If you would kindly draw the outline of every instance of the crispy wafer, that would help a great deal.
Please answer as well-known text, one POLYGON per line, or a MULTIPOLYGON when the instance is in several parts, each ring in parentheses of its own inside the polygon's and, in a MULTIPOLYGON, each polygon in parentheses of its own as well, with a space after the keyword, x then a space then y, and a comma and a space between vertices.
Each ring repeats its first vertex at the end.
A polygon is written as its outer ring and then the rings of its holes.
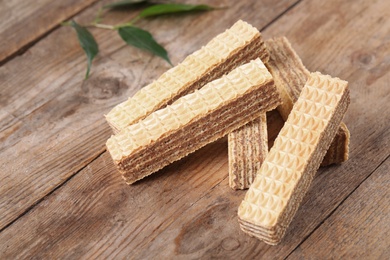
POLYGON ((274 109, 281 102, 273 82, 272 76, 259 58, 235 69, 226 75, 209 83, 199 90, 180 98, 171 105, 154 112, 144 119, 135 124, 129 126, 118 134, 111 137, 105 144, 119 170, 128 184, 132 183, 195 151, 203 146, 224 136, 236 129, 257 118, 266 111, 274 109))
POLYGON ((155 81, 141 89, 132 97, 112 109, 106 116, 107 121, 115 133, 119 132, 127 126, 135 123, 144 118, 154 111, 164 107, 179 98, 200 88, 209 82, 222 76, 238 66, 258 57, 265 62, 268 60, 268 54, 259 31, 247 23, 240 20, 229 29, 214 38, 205 46, 187 57, 183 62, 172 68, 163 74, 155 81))
POLYGON ((268 152, 268 144, 267 125, 266 114, 264 113, 257 119, 234 131, 228 135, 229 166, 229 184, 232 189, 247 189, 252 183, 258 171, 268 152))
MULTIPOLYGON (((274 78, 275 84, 279 92, 282 99, 282 104, 278 106, 278 110, 284 119, 286 120, 292 109, 293 105, 298 99, 300 93, 310 74, 293 48, 287 38, 284 37, 280 38, 270 39, 265 42, 270 55, 270 59, 266 64, 274 78)), ((350 134, 345 124, 341 123, 340 127, 330 147, 320 166, 324 166, 336 163, 342 163, 348 159, 350 134)))
POLYGON ((238 210, 239 223, 243 231, 270 244, 275 244, 279 243, 297 210, 331 142, 335 135, 349 104, 349 94, 348 83, 339 79, 317 73, 311 74, 291 112, 255 179, 248 191, 238 210))

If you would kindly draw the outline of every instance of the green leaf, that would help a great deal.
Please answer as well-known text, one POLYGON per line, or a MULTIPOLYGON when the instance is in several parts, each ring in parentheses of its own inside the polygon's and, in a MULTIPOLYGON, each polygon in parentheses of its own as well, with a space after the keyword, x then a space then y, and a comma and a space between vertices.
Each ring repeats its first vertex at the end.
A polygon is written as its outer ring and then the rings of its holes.
POLYGON ((159 5, 154 5, 143 10, 139 15, 141 18, 156 16, 174 13, 178 13, 194 11, 206 11, 213 10, 216 8, 206 5, 202 5, 180 4, 157 4, 159 5))
POLYGON ((171 66, 172 64, 169 58, 166 50, 159 44, 155 40, 152 35, 148 32, 139 28, 132 26, 127 27, 122 27, 117 30, 122 39, 129 45, 136 47, 140 49, 146 50, 162 58, 167 61, 171 66))
POLYGON ((142 3, 148 2, 148 0, 123 0, 121 1, 120 1, 108 4, 103 6, 103 8, 114 8, 127 7, 135 5, 142 3))
POLYGON ((81 26, 74 21, 71 21, 70 25, 74 28, 77 34, 79 42, 85 53, 86 53, 88 64, 87 70, 85 78, 86 79, 88 78, 92 61, 99 51, 97 43, 92 35, 86 28, 81 26))

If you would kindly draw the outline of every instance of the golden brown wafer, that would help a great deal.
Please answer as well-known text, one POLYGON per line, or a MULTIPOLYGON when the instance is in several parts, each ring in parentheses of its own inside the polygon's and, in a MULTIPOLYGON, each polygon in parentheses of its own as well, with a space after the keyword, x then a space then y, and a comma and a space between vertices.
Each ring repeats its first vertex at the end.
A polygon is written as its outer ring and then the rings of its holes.
MULTIPOLYGON (((279 92, 282 99, 282 104, 277 108, 281 115, 286 120, 292 109, 293 105, 298 99, 300 93, 310 74, 292 47, 289 41, 284 37, 280 38, 270 39, 265 42, 270 55, 270 59, 266 64, 274 78, 275 84, 279 92)), ((336 163, 342 163, 348 159, 350 134, 345 124, 341 123, 339 130, 320 166, 324 166, 336 163)))
POLYGON ((229 29, 215 37, 205 46, 187 57, 183 62, 172 68, 163 74, 155 81, 141 89, 132 97, 112 109, 106 116, 107 121, 116 134, 126 127, 139 121, 147 116, 151 113, 170 104, 177 99, 202 87, 207 83, 224 75, 236 67, 246 63, 253 59, 260 57, 265 63, 268 59, 268 54, 259 31, 247 23, 240 20, 229 29))
POLYGON ((348 83, 339 79, 317 73, 312 73, 302 91, 278 137, 261 167, 238 210, 239 223, 243 231, 270 244, 275 244, 279 243, 297 210, 323 158, 335 135, 349 104, 349 94, 348 83))
POLYGON ((110 138, 105 144, 119 170, 128 184, 143 178, 171 163, 224 136, 236 129, 257 118, 266 111, 274 109, 281 102, 273 82, 272 77, 260 59, 256 59, 233 70, 229 74, 211 82, 199 90, 182 97, 167 107, 154 112, 144 119, 135 124, 129 126, 120 133, 110 138))
POLYGON ((232 189, 248 189, 252 183, 258 171, 268 152, 268 142, 266 114, 264 113, 257 119, 234 131, 228 135, 229 165, 229 184, 232 189))

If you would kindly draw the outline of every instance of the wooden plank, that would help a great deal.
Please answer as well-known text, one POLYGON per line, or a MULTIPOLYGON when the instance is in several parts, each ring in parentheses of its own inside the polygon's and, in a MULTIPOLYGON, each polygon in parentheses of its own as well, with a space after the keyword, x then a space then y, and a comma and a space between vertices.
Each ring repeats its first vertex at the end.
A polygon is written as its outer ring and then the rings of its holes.
MULTIPOLYGON (((283 242, 277 246, 269 246, 255 239, 245 235, 239 228, 236 217, 238 205, 244 197, 244 192, 240 193, 228 192, 228 180, 226 178, 212 190, 179 217, 170 227, 158 234, 146 245, 139 249, 132 248, 137 259, 153 256, 157 258, 169 258, 173 257, 194 259, 201 258, 247 258, 277 259, 287 257, 305 237, 325 219, 375 169, 389 153, 390 143, 390 133, 388 123, 380 129, 376 129, 374 134, 369 134, 370 138, 362 142, 353 143, 351 149, 351 159, 343 166, 335 166, 321 169, 318 174, 309 193, 305 198, 302 207, 298 212, 283 242), (365 163, 367 159, 370 160, 370 164, 365 163)), ((374 118, 375 110, 386 103, 384 97, 381 104, 371 110, 367 116, 374 118)), ((377 253, 386 255, 386 248, 379 247, 377 253)), ((377 118, 369 123, 380 123, 381 119, 377 118)), ((353 217, 358 218, 360 213, 355 211, 353 217)), ((360 131, 369 131, 370 125, 360 131)), ((311 257, 318 258, 314 250, 311 257)), ((373 185, 370 192, 375 193, 375 189, 373 185)), ((382 221, 381 225, 386 225, 386 221, 382 221)), ((366 137, 363 133, 358 138, 366 137)), ((354 239, 361 239, 357 235, 354 239)))
MULTIPOLYGON (((305 38, 304 42, 297 42, 301 28, 291 21, 303 20, 307 23, 318 18, 312 14, 319 10, 329 17, 339 2, 330 0, 330 6, 319 1, 303 2, 267 30, 266 35, 277 34, 280 27, 292 36, 298 34, 292 44, 304 58, 306 64, 315 59, 310 68, 321 67, 329 73, 350 80, 352 102, 345 121, 350 127, 352 138, 350 159, 346 164, 321 169, 293 222, 283 243, 275 248, 240 233, 236 217, 236 210, 244 194, 232 191, 227 184, 227 149, 225 141, 214 143, 143 181, 128 188, 117 174, 108 155, 104 154, 54 192, 26 214, 0 233, 0 253, 2 258, 43 257, 60 258, 101 257, 122 258, 162 256, 169 258, 212 257, 239 256, 243 258, 282 258, 289 254, 349 196, 389 155, 390 137, 390 115, 384 113, 378 116, 378 112, 390 109, 388 86, 390 78, 386 56, 390 48, 388 36, 390 24, 383 22, 389 10, 379 2, 357 2, 357 6, 340 5, 339 13, 330 20, 323 19, 314 25, 319 28, 326 25, 328 32, 305 38), (370 45, 374 51, 375 60, 358 56, 366 49, 371 50, 370 45), (306 49, 316 48, 320 50, 313 57, 302 55, 306 49), (356 42, 367 44, 363 50, 356 42), (347 22, 341 19, 348 11, 347 22), (354 31, 355 26, 361 29, 354 31)), ((109 57, 126 65, 126 59, 120 59, 126 52, 122 48, 109 57)), ((257 16, 248 7, 247 12, 255 21, 257 16)), ((122 97, 116 97, 99 102, 100 105, 122 97)), ((100 136, 91 130, 90 134, 95 138, 100 136)), ((153 66, 148 64, 146 71, 153 70, 153 66)), ((98 105, 88 110, 98 109, 98 105)), ((208 20, 203 26, 213 20, 208 20)))
MULTIPOLYGON (((40 256, 80 258, 102 257, 151 257, 182 258, 239 256, 245 258, 263 257, 268 258, 282 258, 289 254, 319 225, 356 189, 388 156, 390 143, 390 115, 384 114, 378 117, 376 111, 389 109, 388 99, 390 94, 387 89, 390 73, 386 73, 368 86, 367 79, 372 77, 373 71, 362 69, 359 63, 350 63, 348 72, 353 100, 345 121, 351 127, 352 139, 350 160, 341 166, 326 167, 320 170, 312 186, 281 245, 277 246, 269 246, 244 234, 239 229, 236 217, 236 210, 245 192, 234 192, 227 185, 227 149, 225 140, 208 146, 194 154, 135 185, 127 187, 115 171, 110 158, 104 154, 29 212, 6 229, 0 235, 0 250, 6 258, 40 256), (369 104, 370 109, 362 109, 362 104, 369 104), (361 84, 353 82, 366 82, 361 84)), ((356 51, 354 44, 362 35, 360 31, 344 42, 346 54, 356 51)), ((362 17, 356 18, 353 22, 366 21, 365 15, 370 16, 374 13, 384 16, 386 9, 379 13, 377 5, 367 9, 362 17)), ((384 41, 386 30, 382 31, 378 27, 377 41, 384 41)), ((303 3, 295 12, 302 11, 299 15, 304 16, 307 4, 303 3)), ((332 56, 336 63, 343 60, 337 52, 332 56)), ((383 48, 381 53, 375 53, 379 58, 389 51, 383 48)), ((338 45, 327 45, 326 48, 337 48, 338 45)), ((374 62, 372 69, 382 65, 374 62)), ((342 29, 336 27, 332 33, 342 29)))
MULTIPOLYGON (((121 252, 114 251, 112 237, 107 236, 108 240, 104 239, 105 233, 114 235, 123 234, 120 236, 137 244, 150 240, 149 234, 155 236, 156 228, 164 230, 187 209, 192 207, 195 203, 227 177, 227 139, 224 138, 173 164, 153 175, 130 187, 126 185, 116 170, 111 158, 106 152, 75 176, 66 184, 58 189, 12 225, 0 233, 0 258, 12 258, 17 255, 22 258, 27 258, 32 255, 46 257, 51 256, 77 258, 83 255, 87 257, 112 257, 121 252), (5 242, 15 235, 13 227, 23 223, 26 217, 28 226, 38 228, 34 232, 24 231, 20 233, 21 237, 17 238, 21 251, 17 252, 13 241, 5 242), (153 207, 164 208, 164 215, 157 211, 152 210, 153 207), (87 229, 96 233, 76 234, 79 229, 83 232, 87 229), (53 249, 53 244, 46 239, 53 239, 56 245, 53 249), (98 247, 102 250, 94 251, 94 247, 98 247), (91 236, 96 238, 91 240, 86 238, 91 236), (76 245, 72 242, 81 239, 76 245), (121 230, 127 226, 129 230, 121 230), (80 226, 74 226, 77 222, 80 226), (82 249, 87 248, 89 252, 82 249)), ((268 121, 272 122, 272 133, 277 132, 283 121, 275 110, 268 114, 268 121)), ((124 241, 118 240, 118 246, 123 246, 124 241)), ((228 192, 228 185, 223 189, 228 192)), ((131 251, 124 250, 125 255, 131 251)))
POLYGON ((0 1, 0 18, 0 47, 0 63, 22 49, 40 38, 57 26, 63 21, 73 16, 90 5, 98 0, 77 1, 75 0, 55 1, 45 0, 39 0, 32 2, 20 0, 16 0, 12 1, 0 1))
MULTIPOLYGON (((45 196, 85 166, 104 151, 104 144, 111 133, 103 117, 112 107, 133 94, 141 87, 150 82, 169 68, 168 64, 159 58, 133 48, 127 47, 115 32, 93 29, 93 33, 100 45, 101 53, 93 65, 93 71, 88 81, 83 81, 86 65, 86 59, 71 28, 61 27, 39 42, 23 55, 15 58, 0 68, 0 77, 2 84, 0 91, 1 117, 0 126, 0 179, 2 184, 0 190, 0 230, 8 225, 45 196)), ((212 37, 228 28, 241 17, 245 17, 247 21, 260 28, 290 6, 294 1, 286 0, 275 6, 267 1, 247 2, 240 3, 231 8, 207 13, 154 19, 140 22, 140 26, 151 31, 155 38, 167 48, 174 64, 179 61, 208 42, 212 37), (252 6, 261 11, 258 19, 259 13, 251 12, 252 6)), ((113 12, 106 15, 106 22, 110 24, 119 24, 129 20, 136 13, 120 12, 113 12)), ((92 7, 83 12, 76 20, 87 21, 93 19, 98 7, 92 7)), ((217 6, 222 4, 218 1, 209 3, 217 6)))
POLYGON ((337 258, 350 259, 386 259, 390 254, 390 227, 389 223, 390 209, 390 174, 390 159, 388 158, 349 198, 307 239, 290 255, 288 259, 306 259, 313 255, 320 259, 333 259, 337 258))
POLYGON ((205 193, 220 182, 226 175, 220 168, 226 168, 227 146, 227 141, 221 141, 205 147, 196 153, 166 168, 162 171, 130 187, 125 184, 117 172, 110 156, 106 152, 86 168, 69 181, 69 185, 64 185, 23 217, 18 220, 11 226, 0 233, 0 258, 12 258, 17 255, 21 258, 28 258, 33 255, 37 257, 60 257, 78 258, 83 255, 94 258, 107 256, 118 257, 123 247, 127 248, 124 252, 130 253, 134 246, 145 243, 155 235, 155 229, 164 229, 186 209, 190 207, 205 193), (27 228, 39 228, 32 232, 26 230, 21 232, 17 242, 11 238, 16 234, 14 228, 23 223, 25 218, 29 218, 27 228), (52 206, 62 210, 56 210, 46 215, 52 206), (164 208, 164 214, 152 209, 164 208), (93 233, 78 233, 89 229, 93 233), (114 239, 106 234, 111 234, 119 239, 114 239), (84 254, 89 247, 89 256, 84 254), (203 160, 205 164, 199 164, 199 160, 203 160), (48 242, 49 237, 53 238, 52 242, 48 242))
MULTIPOLYGON (((228 168, 226 139, 210 145, 154 175, 130 187, 124 184, 116 171, 109 155, 105 153, 15 223, 0 233, 0 253, 5 258, 27 258, 31 256, 60 258, 133 257, 141 259, 145 257, 170 258, 226 257, 239 256, 251 258, 261 255, 278 258, 288 255, 305 236, 326 217, 339 202, 350 193, 379 162, 375 160, 369 165, 362 166, 358 162, 367 156, 373 159, 388 151, 389 143, 383 146, 375 141, 379 136, 371 135, 367 142, 355 144, 351 153, 352 157, 345 167, 333 167, 321 169, 308 196, 294 221, 285 241, 279 246, 269 246, 240 232, 236 217, 236 210, 246 191, 232 191, 228 186, 227 174, 228 168), (368 153, 360 153, 362 149, 368 153)), ((382 140, 389 140, 390 134, 386 129, 381 129, 385 134, 382 140)))

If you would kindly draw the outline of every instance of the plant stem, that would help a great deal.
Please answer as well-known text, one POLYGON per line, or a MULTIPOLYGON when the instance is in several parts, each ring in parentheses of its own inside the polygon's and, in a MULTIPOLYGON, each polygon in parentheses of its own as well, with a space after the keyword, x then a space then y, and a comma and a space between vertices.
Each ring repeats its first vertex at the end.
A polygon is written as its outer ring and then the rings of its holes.
POLYGON ((116 30, 115 29, 116 26, 109 25, 97 23, 93 23, 88 26, 93 26, 99 28, 112 30, 116 30))
POLYGON ((129 22, 133 24, 135 23, 140 19, 142 18, 138 15, 129 22))
POLYGON ((120 29, 118 28, 128 27, 132 26, 132 22, 128 22, 128 23, 119 24, 115 26, 114 27, 115 30, 120 29))
POLYGON ((121 24, 114 26, 114 29, 117 29, 125 27, 129 27, 131 26, 141 18, 140 16, 137 16, 134 18, 129 22, 121 24))

